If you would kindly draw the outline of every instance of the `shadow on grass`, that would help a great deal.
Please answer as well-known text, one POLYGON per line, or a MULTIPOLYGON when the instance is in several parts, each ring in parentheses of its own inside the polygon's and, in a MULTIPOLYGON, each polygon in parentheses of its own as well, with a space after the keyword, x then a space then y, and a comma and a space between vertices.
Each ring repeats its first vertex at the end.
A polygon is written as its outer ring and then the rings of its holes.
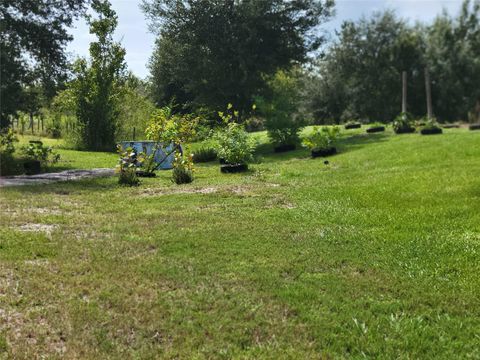
POLYGON ((111 176, 109 177, 102 177, 81 179, 77 180, 59 181, 48 183, 43 183, 13 186, 3 187, 1 191, 9 190, 27 193, 61 195, 66 195, 79 194, 83 192, 104 192, 119 187, 117 180, 118 180, 117 176, 111 176))
POLYGON ((374 143, 385 142, 391 135, 387 133, 375 133, 371 134, 365 133, 363 134, 357 134, 350 136, 346 137, 342 137, 338 142, 338 146, 339 153, 344 153, 357 150, 374 143))

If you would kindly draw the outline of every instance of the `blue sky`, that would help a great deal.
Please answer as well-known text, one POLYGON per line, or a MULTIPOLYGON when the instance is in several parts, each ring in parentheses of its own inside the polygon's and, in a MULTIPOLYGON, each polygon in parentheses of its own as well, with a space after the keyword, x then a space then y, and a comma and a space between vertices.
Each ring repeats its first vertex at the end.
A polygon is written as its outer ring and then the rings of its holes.
MULTIPOLYGON (((418 20, 425 22, 429 22, 444 9, 451 14, 457 14, 463 0, 336 0, 336 16, 324 26, 330 33, 339 28, 343 20, 357 19, 364 15, 368 15, 375 11, 379 11, 387 9, 395 9, 398 15, 413 21, 418 20)), ((154 36, 148 30, 148 25, 142 12, 139 7, 141 0, 111 0, 113 8, 117 13, 119 20, 115 38, 120 41, 126 50, 126 59, 129 69, 142 78, 148 76, 147 63, 153 48, 154 36)), ((75 23, 70 32, 74 38, 67 49, 73 57, 78 56, 88 56, 88 47, 93 38, 88 31, 85 20, 81 19, 75 23)))

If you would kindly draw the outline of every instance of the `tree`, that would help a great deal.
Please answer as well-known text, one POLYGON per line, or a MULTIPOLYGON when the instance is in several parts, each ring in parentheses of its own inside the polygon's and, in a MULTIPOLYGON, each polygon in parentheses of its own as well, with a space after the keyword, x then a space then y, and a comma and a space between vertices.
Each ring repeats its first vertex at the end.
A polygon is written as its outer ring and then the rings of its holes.
POLYGON ((480 0, 471 1, 465 0, 458 17, 452 18, 446 13, 436 18, 432 26, 427 29, 427 43, 426 56, 432 80, 432 97, 434 113, 439 119, 453 121, 461 119, 466 120, 469 112, 473 111, 476 105, 480 103, 480 43, 480 0))
POLYGON ((255 99, 258 109, 265 118, 265 124, 270 138, 277 149, 289 149, 294 148, 299 141, 299 132, 305 124, 304 118, 300 110, 300 103, 302 75, 300 69, 292 69, 290 72, 280 71, 275 74, 272 78, 268 80, 268 90, 265 96, 259 96, 255 99))
MULTIPOLYGON (((53 84, 63 73, 66 67, 66 57, 64 51, 66 44, 72 39, 65 29, 72 24, 73 19, 82 13, 88 0, 1 0, 0 5, 0 27, 1 31, 0 42, 0 104, 0 128, 5 128, 10 122, 9 118, 22 108, 24 87, 33 74, 51 89, 53 84)), ((45 94, 52 96, 51 91, 45 94)))
POLYGON ((264 76, 273 75, 278 69, 289 69, 293 63, 306 61, 309 52, 318 49, 324 39, 319 34, 318 27, 331 15, 333 0, 298 0, 294 1, 272 0, 198 0, 144 0, 143 9, 152 21, 152 29, 159 29, 155 48, 150 64, 155 100, 158 104, 169 103, 173 98, 177 102, 188 102, 195 106, 205 105, 218 109, 223 108, 226 103, 233 103, 241 113, 249 111, 252 104, 252 96, 266 86, 264 76))
POLYGON ((117 25, 117 17, 108 0, 92 0, 92 8, 98 15, 97 20, 90 16, 86 19, 90 26, 90 33, 96 35, 98 40, 90 44, 90 61, 79 59, 74 66, 75 79, 69 85, 75 100, 75 113, 79 126, 79 133, 78 146, 90 150, 112 150, 115 144, 116 120, 119 114, 119 105, 122 93, 122 87, 125 77, 125 51, 120 44, 114 41, 112 36, 117 25))

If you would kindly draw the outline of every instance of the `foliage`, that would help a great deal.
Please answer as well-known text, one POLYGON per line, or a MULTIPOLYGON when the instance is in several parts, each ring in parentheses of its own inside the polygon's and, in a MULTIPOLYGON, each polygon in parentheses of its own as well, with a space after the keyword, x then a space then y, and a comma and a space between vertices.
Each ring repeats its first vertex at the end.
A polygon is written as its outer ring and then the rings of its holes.
POLYGON ((13 157, 13 153, 15 152, 15 142, 18 142, 18 139, 11 128, 7 128, 0 131, 0 175, 4 175, 9 174, 12 172, 15 165, 13 157))
POLYGON ((141 183, 136 173, 136 169, 138 164, 137 154, 133 148, 129 147, 124 149, 121 145, 117 145, 117 152, 120 156, 116 169, 119 175, 118 183, 122 185, 133 186, 137 186, 141 183))
POLYGON ((225 103, 234 102, 243 118, 251 109, 252 97, 265 87, 264 75, 272 75, 279 69, 289 68, 293 62, 304 63, 307 58, 307 54, 319 48, 324 39, 318 27, 330 17, 333 6, 333 0, 305 0, 287 1, 273 0, 251 1, 217 1, 203 0, 197 1, 143 0, 143 9, 152 22, 151 28, 158 33, 154 52, 150 61, 150 67, 153 83, 153 94, 157 104, 162 105, 174 99, 180 103, 189 103, 195 106, 206 105, 214 109, 220 109, 225 103))
POLYGON ((414 123, 413 116, 409 113, 407 112, 403 112, 398 115, 394 120, 392 126, 395 133, 409 132, 414 129, 414 123))
POLYGON ((186 155, 176 150, 173 165, 172 178, 172 182, 179 184, 184 184, 193 182, 194 178, 194 172, 195 172, 193 160, 193 154, 186 155))
POLYGON ((164 144, 168 144, 172 143, 176 145, 180 145, 189 141, 196 135, 196 126, 199 121, 199 118, 192 114, 174 114, 171 106, 166 106, 155 111, 151 117, 146 130, 146 135, 147 139, 164 144))
POLYGON ((301 88, 299 71, 294 70, 288 73, 284 71, 279 71, 267 82, 269 91, 267 96, 258 96, 255 101, 261 114, 265 117, 265 126, 268 132, 269 137, 275 146, 284 145, 294 145, 299 142, 299 133, 305 123, 303 117, 299 112, 300 102, 300 94, 301 88))
POLYGON ((29 160, 34 160, 40 162, 42 167, 48 166, 48 165, 57 163, 60 159, 60 155, 54 151, 51 146, 43 146, 43 143, 39 141, 32 141, 27 145, 22 147, 21 150, 22 154, 29 160))
POLYGON ((253 152, 256 146, 255 142, 246 131, 243 125, 236 122, 238 116, 238 112, 234 110, 232 105, 228 104, 226 112, 219 112, 219 115, 224 123, 224 127, 215 132, 213 138, 215 145, 215 149, 218 157, 226 162, 226 163, 234 165, 239 164, 245 164, 253 160, 253 152))
POLYGON ((120 98, 118 115, 115 120, 115 139, 118 141, 133 139, 133 129, 135 128, 136 137, 141 136, 145 133, 146 128, 148 125, 148 121, 155 110, 155 106, 148 96, 145 83, 132 74, 129 74, 124 85, 120 88, 120 98))
POLYGON ((401 73, 406 70, 408 78, 408 109, 415 117, 425 115, 425 67, 429 70, 431 80, 433 110, 440 121, 454 121, 467 118, 468 112, 475 113, 475 106, 480 110, 480 88, 478 84, 480 75, 480 0, 464 2, 459 17, 453 18, 445 13, 429 25, 416 24, 411 26, 406 20, 400 19, 391 11, 375 14, 369 18, 362 18, 356 22, 348 21, 343 23, 337 40, 331 45, 324 56, 319 57, 306 85, 305 105, 318 123, 338 122, 352 115, 357 118, 378 119, 384 122, 389 122, 397 115, 401 102, 401 73))
POLYGON ((193 158, 194 163, 198 163, 209 162, 217 159, 217 154, 215 148, 207 146, 203 146, 194 151, 193 158))
POLYGON ((108 0, 92 0, 92 8, 98 15, 98 20, 88 15, 87 19, 90 27, 90 33, 96 36, 98 40, 90 44, 90 62, 84 59, 78 59, 74 65, 75 79, 68 85, 73 95, 75 106, 75 112, 78 122, 78 137, 77 142, 79 147, 96 151, 113 149, 115 144, 116 122, 120 112, 120 105, 125 67, 124 57, 126 52, 119 44, 113 41, 113 34, 117 25, 117 16, 112 9, 108 0))
POLYGON ((0 5, 1 31, 0 44, 0 76, 1 80, 0 93, 0 129, 8 126, 10 116, 23 109, 25 98, 25 85, 35 82, 44 87, 47 97, 51 97, 57 82, 62 80, 66 67, 65 45, 73 38, 67 33, 67 27, 71 26, 74 19, 85 10, 86 0, 1 0, 0 5))
POLYGON ((15 135, 15 134, 11 128, 8 128, 1 131, 0 132, 0 152, 1 156, 10 155, 14 153, 15 149, 14 142, 18 142, 18 138, 15 135))
POLYGON ((338 138, 340 133, 340 128, 337 126, 329 126, 321 127, 315 126, 312 132, 305 136, 302 142, 302 145, 312 151, 326 150, 334 146, 335 142, 338 138))

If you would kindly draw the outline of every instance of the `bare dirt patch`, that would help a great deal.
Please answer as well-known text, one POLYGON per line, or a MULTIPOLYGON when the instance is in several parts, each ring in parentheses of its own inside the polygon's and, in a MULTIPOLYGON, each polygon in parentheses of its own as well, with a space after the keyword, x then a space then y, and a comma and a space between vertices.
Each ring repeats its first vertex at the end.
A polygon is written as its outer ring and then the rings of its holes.
POLYGON ((51 224, 44 224, 28 223, 19 226, 15 229, 26 232, 43 232, 49 234, 50 234, 59 227, 57 226, 59 225, 51 224))

